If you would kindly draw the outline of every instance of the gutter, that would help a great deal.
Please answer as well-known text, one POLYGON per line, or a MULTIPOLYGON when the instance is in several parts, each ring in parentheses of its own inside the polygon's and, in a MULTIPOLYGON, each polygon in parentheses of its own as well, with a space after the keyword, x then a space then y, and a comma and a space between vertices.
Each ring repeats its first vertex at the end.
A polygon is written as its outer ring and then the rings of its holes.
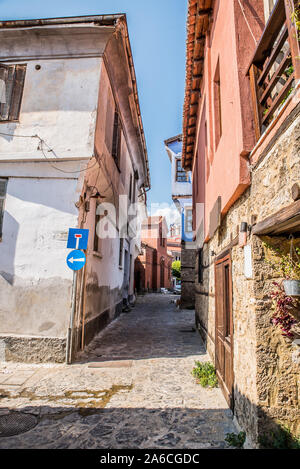
POLYGON ((123 17, 126 17, 126 14, 120 13, 119 14, 109 15, 78 16, 70 17, 47 18, 39 19, 30 19, 14 20, 0 21, 0 28, 11 28, 28 27, 32 27, 50 25, 66 24, 83 23, 94 23, 102 25, 115 25, 116 21, 123 17))

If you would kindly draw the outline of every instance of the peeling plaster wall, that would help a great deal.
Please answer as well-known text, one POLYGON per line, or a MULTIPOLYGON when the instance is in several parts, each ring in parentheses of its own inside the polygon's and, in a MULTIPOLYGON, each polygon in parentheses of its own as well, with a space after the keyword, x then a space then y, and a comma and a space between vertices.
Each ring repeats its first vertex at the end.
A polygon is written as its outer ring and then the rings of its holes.
MULTIPOLYGON (((20 114, 20 123, 1 123, 0 132, 11 134, 14 136, 0 136, 0 160, 27 159, 44 159, 42 151, 38 150, 38 139, 16 138, 20 135, 39 135, 55 152, 58 158, 88 158, 92 156, 93 152, 94 137, 100 69, 100 58, 81 58, 79 59, 59 60, 55 59, 49 60, 34 60, 27 63, 24 88, 20 114), (40 70, 35 69, 35 65, 42 65, 40 70)), ((45 153, 48 158, 53 158, 53 154, 48 153, 45 146, 45 153)))
POLYGON ((0 132, 10 135, 0 135, 0 177, 8 177, 2 240, 0 244, 0 332, 4 346, 4 359, 27 361, 64 361, 65 343, 70 316, 73 273, 66 265, 68 228, 78 226, 78 210, 75 205, 79 198, 82 189, 84 169, 94 152, 94 140, 102 53, 112 28, 70 27, 50 27, 1 31, 1 61, 5 63, 23 63, 27 65, 19 122, 1 123, 0 132), (53 151, 44 145, 44 155, 37 139, 23 136, 40 136, 53 151), (46 157, 53 162, 45 162, 46 157))
MULTIPOLYGON (((66 265, 66 257, 68 253, 66 246, 68 228, 77 225, 77 209, 74 204, 78 198, 77 188, 78 182, 75 178, 59 178, 47 177, 48 163, 42 163, 34 169, 42 177, 19 177, 27 169, 26 163, 17 165, 6 164, 0 174, 16 174, 8 178, 7 192, 3 225, 3 236, 0 245, 0 334, 16 334, 49 337, 65 337, 69 318, 72 278, 72 273, 66 265)), ((65 163, 64 169, 69 170, 73 167, 65 163)), ((31 164, 31 172, 34 165, 31 164)))

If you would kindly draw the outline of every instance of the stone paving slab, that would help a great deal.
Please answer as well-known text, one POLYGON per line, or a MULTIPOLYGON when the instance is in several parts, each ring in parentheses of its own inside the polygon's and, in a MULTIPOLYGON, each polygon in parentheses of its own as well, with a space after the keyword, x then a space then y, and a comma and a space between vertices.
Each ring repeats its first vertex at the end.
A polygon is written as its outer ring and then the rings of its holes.
POLYGON ((192 330, 194 326, 194 312, 177 310, 170 295, 151 294, 140 298, 130 314, 123 314, 96 337, 80 355, 74 365, 34 365, 2 363, 0 367, 0 416, 14 410, 35 415, 38 419, 38 425, 28 432, 11 437, 0 437, 0 448, 178 448, 226 448, 225 437, 228 432, 237 432, 232 421, 232 416, 220 389, 204 389, 196 383, 191 373, 195 361, 209 361, 198 333, 192 330))

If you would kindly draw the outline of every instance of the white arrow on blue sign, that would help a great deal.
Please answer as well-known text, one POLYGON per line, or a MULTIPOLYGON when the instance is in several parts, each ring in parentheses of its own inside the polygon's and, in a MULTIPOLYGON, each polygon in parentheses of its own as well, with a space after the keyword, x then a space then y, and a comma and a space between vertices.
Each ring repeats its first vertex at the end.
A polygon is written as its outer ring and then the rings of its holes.
POLYGON ((84 253, 82 251, 78 250, 72 250, 67 257, 66 261, 68 266, 70 269, 75 271, 79 270, 84 266, 86 261, 86 257, 84 253))

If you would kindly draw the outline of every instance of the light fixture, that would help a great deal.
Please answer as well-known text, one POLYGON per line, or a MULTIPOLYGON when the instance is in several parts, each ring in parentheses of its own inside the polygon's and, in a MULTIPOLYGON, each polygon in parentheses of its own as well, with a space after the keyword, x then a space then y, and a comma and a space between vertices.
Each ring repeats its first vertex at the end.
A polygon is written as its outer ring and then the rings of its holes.
POLYGON ((244 247, 247 243, 247 237, 248 225, 246 222, 242 222, 240 227, 239 238, 239 247, 244 247))

